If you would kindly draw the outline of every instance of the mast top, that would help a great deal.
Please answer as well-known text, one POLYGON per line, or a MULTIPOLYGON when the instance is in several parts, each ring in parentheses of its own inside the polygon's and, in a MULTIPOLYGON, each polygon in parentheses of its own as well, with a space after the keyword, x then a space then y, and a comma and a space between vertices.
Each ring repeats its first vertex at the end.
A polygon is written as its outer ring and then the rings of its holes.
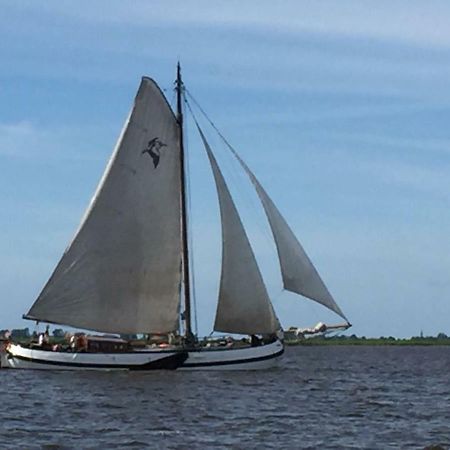
POLYGON ((181 95, 183 84, 181 74, 181 65, 179 61, 177 63, 177 77, 175 83, 176 86, 175 87, 176 91, 180 93, 181 95))

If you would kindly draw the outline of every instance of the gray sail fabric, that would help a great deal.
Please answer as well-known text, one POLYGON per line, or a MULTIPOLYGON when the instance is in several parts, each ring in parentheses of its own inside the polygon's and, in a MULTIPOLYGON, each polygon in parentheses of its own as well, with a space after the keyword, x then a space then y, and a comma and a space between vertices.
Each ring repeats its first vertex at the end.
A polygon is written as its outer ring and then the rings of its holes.
POLYGON ((78 231, 37 300, 25 317, 32 319, 105 332, 124 333, 166 332, 178 329, 181 274, 180 161, 179 127, 173 113, 155 81, 143 77, 134 104, 105 172, 78 231))
POLYGON ((282 215, 250 169, 234 150, 229 146, 230 149, 241 165, 249 177, 256 190, 261 201, 269 222, 274 238, 276 245, 280 263, 284 288, 292 292, 300 294, 325 306, 339 315, 348 322, 342 311, 333 298, 298 240, 282 215))
POLYGON ((219 298, 214 327, 215 331, 243 334, 253 334, 272 333, 280 329, 280 324, 275 314, 249 241, 238 213, 220 169, 207 141, 199 127, 200 133, 212 168, 218 194, 222 226, 222 267, 220 285, 219 298))

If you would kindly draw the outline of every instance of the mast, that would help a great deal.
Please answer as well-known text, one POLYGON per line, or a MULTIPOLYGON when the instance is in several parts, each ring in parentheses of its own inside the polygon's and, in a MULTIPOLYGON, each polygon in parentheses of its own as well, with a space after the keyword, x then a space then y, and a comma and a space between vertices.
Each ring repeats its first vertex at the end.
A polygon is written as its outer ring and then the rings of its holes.
POLYGON ((177 63, 177 78, 175 83, 177 96, 177 119, 179 127, 180 145, 180 165, 181 187, 181 202, 182 224, 182 260, 184 284, 185 312, 184 310, 185 330, 185 336, 188 341, 192 341, 193 337, 191 319, 191 299, 190 280, 189 259, 188 236, 187 210, 186 206, 187 202, 186 181, 185 170, 184 153, 183 124, 182 95, 183 84, 181 78, 181 71, 180 62, 177 63))

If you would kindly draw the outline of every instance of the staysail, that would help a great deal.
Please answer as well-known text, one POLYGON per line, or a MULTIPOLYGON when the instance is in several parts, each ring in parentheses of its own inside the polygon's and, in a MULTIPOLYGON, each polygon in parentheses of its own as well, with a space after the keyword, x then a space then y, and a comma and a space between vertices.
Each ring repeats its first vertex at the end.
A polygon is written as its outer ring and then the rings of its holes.
POLYGON ((143 77, 131 113, 126 122, 105 172, 77 233, 61 259, 50 279, 25 318, 68 325, 79 328, 118 333, 168 332, 178 329, 181 274, 180 170, 180 149, 178 124, 165 98, 154 81, 143 77))
POLYGON ((284 288, 292 292, 302 295, 323 305, 338 314, 348 322, 344 314, 331 295, 303 248, 286 221, 256 177, 246 164, 229 144, 228 147, 246 172, 255 188, 263 206, 273 234, 277 249, 281 270, 284 288))
POLYGON ((212 168, 218 194, 222 227, 222 268, 220 284, 219 298, 214 327, 215 331, 243 334, 273 333, 279 329, 280 325, 272 306, 248 238, 223 176, 210 147, 202 131, 198 128, 206 150, 212 168))

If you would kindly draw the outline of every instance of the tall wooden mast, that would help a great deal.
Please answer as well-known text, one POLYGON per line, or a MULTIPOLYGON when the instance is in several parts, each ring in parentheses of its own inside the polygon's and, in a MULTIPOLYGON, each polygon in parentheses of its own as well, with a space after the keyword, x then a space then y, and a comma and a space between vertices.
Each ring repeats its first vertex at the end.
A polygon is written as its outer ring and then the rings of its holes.
POLYGON ((186 206, 187 202, 185 160, 183 129, 183 107, 182 109, 183 84, 181 78, 181 71, 180 64, 178 61, 177 68, 177 78, 175 83, 175 87, 177 96, 177 117, 179 128, 180 145, 181 195, 182 230, 182 238, 183 254, 182 259, 184 286, 185 312, 184 310, 185 330, 185 336, 188 341, 192 341, 194 337, 192 332, 191 313, 191 298, 190 281, 189 258, 188 233, 187 212, 186 206))

